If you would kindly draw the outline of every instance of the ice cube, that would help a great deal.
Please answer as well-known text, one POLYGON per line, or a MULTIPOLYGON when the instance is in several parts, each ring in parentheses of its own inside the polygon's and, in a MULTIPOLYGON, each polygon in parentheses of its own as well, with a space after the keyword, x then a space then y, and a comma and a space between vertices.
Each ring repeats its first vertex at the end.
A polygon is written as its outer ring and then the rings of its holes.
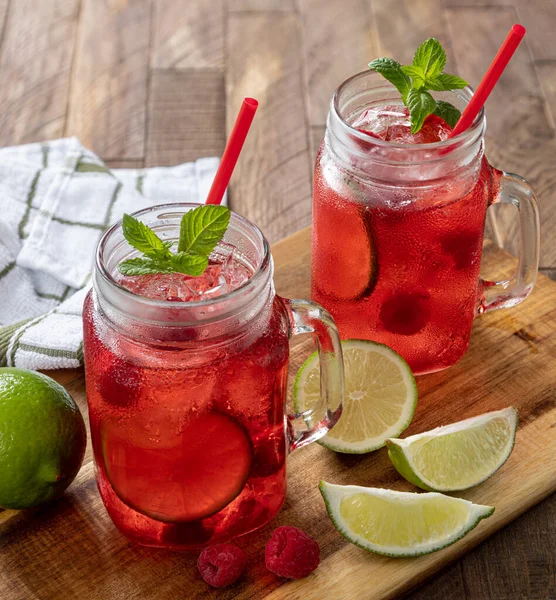
POLYGON ((428 115, 420 131, 416 134, 411 134, 411 121, 408 109, 401 106, 384 106, 386 107, 371 108, 365 111, 353 122, 352 126, 363 132, 367 132, 374 137, 378 137, 386 141, 409 144, 421 144, 437 142, 448 139, 452 129, 441 119, 435 115, 428 115))
POLYGON ((195 295, 197 300, 202 300, 208 297, 220 296, 228 291, 224 287, 227 283, 222 273, 222 264, 210 264, 203 274, 197 277, 191 277, 186 279, 184 283, 191 292, 195 295))
POLYGON ((383 139, 388 139, 388 132, 391 127, 404 126, 410 126, 409 113, 404 107, 394 105, 392 106, 386 106, 370 108, 365 111, 352 123, 352 127, 356 128, 362 131, 371 133, 383 139))
POLYGON ((222 276, 225 283, 228 287, 228 291, 233 291, 245 283, 253 273, 244 265, 239 252, 237 248, 233 245, 221 242, 218 245, 217 253, 212 254, 210 259, 219 261, 222 267, 222 276))
POLYGON ((201 275, 196 277, 178 273, 173 273, 133 276, 116 275, 117 281, 132 292, 151 299, 178 302, 192 302, 222 296, 239 287, 248 280, 252 273, 239 259, 239 254, 234 246, 222 242, 218 244, 218 249, 209 257, 209 265, 201 275))
POLYGON ((225 277, 231 289, 236 289, 245 283, 249 278, 251 274, 247 268, 247 267, 237 260, 233 259, 228 261, 225 267, 225 277))

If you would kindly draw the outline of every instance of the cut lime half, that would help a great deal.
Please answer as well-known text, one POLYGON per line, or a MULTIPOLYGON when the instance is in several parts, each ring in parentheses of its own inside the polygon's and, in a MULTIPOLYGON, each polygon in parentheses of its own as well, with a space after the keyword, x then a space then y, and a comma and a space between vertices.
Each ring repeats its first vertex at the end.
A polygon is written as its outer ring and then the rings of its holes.
POLYGON ((503 410, 487 413, 403 439, 386 439, 389 456, 398 472, 411 483, 425 490, 447 492, 467 489, 484 481, 495 473, 507 460, 514 446, 518 417, 516 408, 510 407, 503 410))
POLYGON ((391 557, 414 557, 437 551, 454 543, 463 537, 477 525, 481 519, 489 517, 494 511, 493 507, 477 505, 465 500, 436 493, 413 493, 374 488, 335 485, 321 481, 319 488, 325 502, 328 513, 336 529, 351 542, 366 550, 391 557))
MULTIPOLYGON (((417 402, 417 388, 411 369, 400 355, 385 345, 369 341, 351 339, 342 342, 345 371, 345 393, 342 414, 337 424, 319 443, 331 450, 346 453, 366 453, 384 446, 386 439, 400 435, 409 425, 413 417, 417 402)), ((293 396, 295 411, 301 413, 312 408, 320 401, 320 373, 317 354, 315 352, 301 367, 295 380, 293 396)))

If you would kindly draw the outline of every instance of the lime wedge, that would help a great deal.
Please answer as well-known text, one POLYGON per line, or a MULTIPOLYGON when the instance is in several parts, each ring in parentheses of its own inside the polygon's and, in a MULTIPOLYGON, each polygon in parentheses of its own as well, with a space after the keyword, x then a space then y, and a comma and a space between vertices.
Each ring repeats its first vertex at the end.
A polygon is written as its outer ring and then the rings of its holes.
POLYGON ((391 461, 400 474, 413 484, 426 490, 447 492, 467 489, 484 481, 495 473, 507 460, 513 448, 518 420, 517 409, 510 407, 503 410, 488 413, 403 439, 386 439, 391 461))
POLYGON ((493 507, 477 505, 465 500, 436 493, 412 493, 367 487, 334 485, 321 481, 319 488, 325 502, 328 513, 338 531, 351 542, 369 551, 384 555, 396 557, 407 557, 418 556, 439 550, 454 543, 463 537, 476 526, 481 519, 489 517, 494 511, 493 507))
MULTIPOLYGON (((318 442, 327 448, 339 452, 356 454, 369 452, 384 446, 386 439, 400 435, 409 425, 413 417, 417 402, 417 390, 414 378, 410 368, 401 356, 385 345, 365 340, 346 340, 342 342, 345 371, 345 395, 342 414, 338 422, 331 431, 318 442)), ((295 411, 299 413, 312 408, 320 399, 320 374, 316 352, 304 364, 298 372, 294 386, 293 398, 295 411)))

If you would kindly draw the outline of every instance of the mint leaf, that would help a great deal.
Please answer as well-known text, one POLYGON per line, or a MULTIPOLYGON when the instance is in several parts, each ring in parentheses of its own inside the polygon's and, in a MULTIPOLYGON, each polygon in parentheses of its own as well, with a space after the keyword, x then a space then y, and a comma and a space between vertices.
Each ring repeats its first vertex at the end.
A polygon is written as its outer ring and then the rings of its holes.
POLYGON ((412 86, 416 89, 420 89, 424 87, 426 81, 425 74, 422 68, 411 65, 409 66, 403 66, 401 67, 404 73, 405 73, 412 78, 412 86))
POLYGON ((414 55, 413 66, 419 67, 423 70, 426 79, 431 79, 433 78, 442 72, 446 64, 446 54, 440 42, 434 38, 429 38, 421 44, 414 55))
POLYGON ((208 266, 209 256, 216 245, 222 238, 228 226, 231 214, 229 209, 225 207, 204 205, 187 212, 183 217, 180 226, 180 236, 177 255, 171 252, 173 241, 163 241, 146 225, 129 215, 124 215, 122 227, 125 238, 131 246, 142 252, 144 256, 130 259, 120 263, 119 269, 122 274, 131 276, 161 273, 181 273, 193 276, 200 276, 208 266))
POLYGON ((445 73, 441 73, 431 79, 427 79, 426 84, 428 88, 437 91, 446 91, 456 89, 461 89, 467 86, 468 82, 457 76, 445 73))
POLYGON ((411 88, 411 80, 403 71, 400 64, 391 58, 384 57, 373 60, 368 66, 370 69, 379 73, 389 81, 397 88, 405 102, 408 93, 411 88))
POLYGON ((411 118, 411 133, 415 134, 419 132, 427 116, 433 113, 442 118, 453 128, 461 116, 459 110, 448 102, 436 101, 428 90, 445 91, 463 88, 469 84, 460 77, 442 72, 446 64, 446 54, 440 42, 434 38, 429 38, 420 45, 415 54, 412 65, 402 65, 390 58, 382 58, 376 59, 369 63, 369 68, 380 73, 397 88, 401 95, 404 103, 408 107, 411 118))
POLYGON ((436 107, 434 111, 434 114, 443 119, 450 127, 454 128, 461 116, 461 113, 456 107, 449 103, 444 101, 436 101, 436 107))
POLYGON ((435 111, 437 104, 436 102, 429 92, 413 88, 408 92, 407 103, 411 117, 411 133, 416 134, 421 128, 426 117, 435 111))
POLYGON ((204 256, 192 254, 185 252, 179 252, 172 256, 171 264, 174 272, 182 273, 193 276, 199 276, 204 272, 208 265, 208 256, 204 256))
POLYGON ((186 252, 208 257, 216 245, 222 238, 228 226, 230 218, 230 211, 227 207, 216 205, 205 205, 194 209, 185 213, 182 219, 180 229, 180 238, 178 248, 178 252, 186 252))
POLYGON ((132 276, 173 272, 171 266, 164 267, 162 263, 149 258, 143 258, 137 257, 121 262, 118 267, 120 271, 123 275, 132 276))
POLYGON ((147 256, 153 258, 163 258, 170 255, 168 243, 163 242, 149 227, 128 214, 124 214, 122 226, 125 239, 132 246, 147 256))

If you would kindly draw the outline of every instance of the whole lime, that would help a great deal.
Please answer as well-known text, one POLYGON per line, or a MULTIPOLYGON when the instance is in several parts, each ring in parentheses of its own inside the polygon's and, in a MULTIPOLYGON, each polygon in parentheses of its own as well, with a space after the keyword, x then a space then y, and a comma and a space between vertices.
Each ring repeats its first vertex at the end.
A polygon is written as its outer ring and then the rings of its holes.
POLYGON ((76 404, 66 390, 51 378, 39 373, 15 368, 0 368, 0 507, 18 509, 28 508, 59 497, 74 479, 82 463, 86 444, 86 432, 83 418, 76 404))

